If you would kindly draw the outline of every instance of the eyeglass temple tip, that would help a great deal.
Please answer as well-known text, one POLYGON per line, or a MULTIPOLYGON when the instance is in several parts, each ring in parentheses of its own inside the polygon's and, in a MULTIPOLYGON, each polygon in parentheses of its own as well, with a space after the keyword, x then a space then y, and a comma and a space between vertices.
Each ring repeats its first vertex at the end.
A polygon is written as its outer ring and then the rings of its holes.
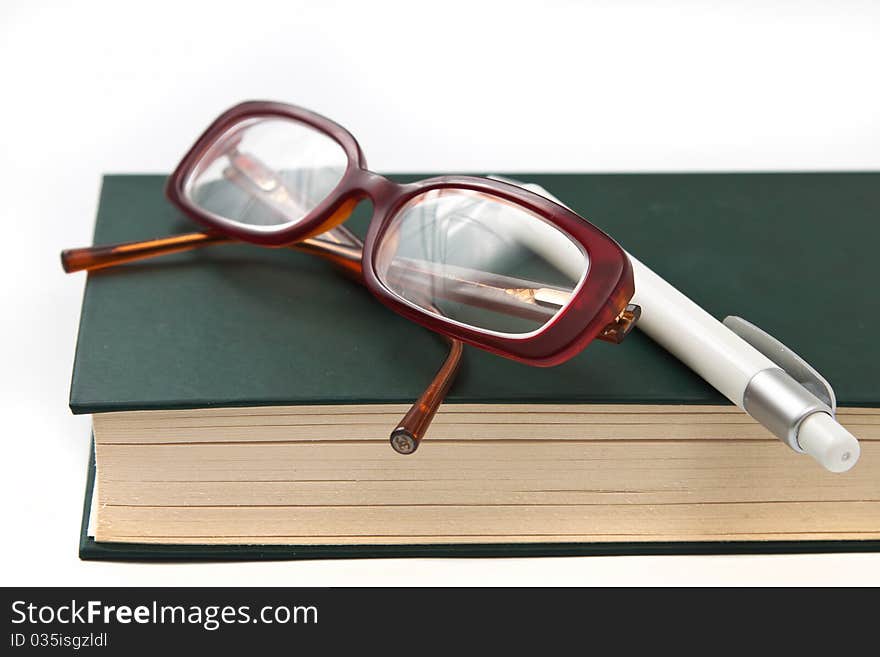
POLYGON ((76 270, 72 268, 70 250, 63 250, 60 254, 60 260, 62 268, 65 273, 71 273, 76 270))
POLYGON ((414 453, 420 444, 420 440, 410 431, 403 427, 398 427, 390 434, 390 443, 393 449, 398 453, 404 455, 408 455, 414 453))

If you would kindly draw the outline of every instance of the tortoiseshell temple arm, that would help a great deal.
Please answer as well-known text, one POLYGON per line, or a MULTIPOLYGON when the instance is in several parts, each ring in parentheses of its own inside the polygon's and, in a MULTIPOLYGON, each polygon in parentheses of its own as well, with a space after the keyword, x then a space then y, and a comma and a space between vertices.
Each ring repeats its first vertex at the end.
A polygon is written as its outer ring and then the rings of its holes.
POLYGON ((185 234, 138 242, 134 242, 103 246, 88 247, 64 250, 61 254, 61 263, 65 272, 91 271, 149 258, 187 251, 211 245, 235 242, 235 240, 219 233, 201 232, 185 234))
MULTIPOLYGON (((431 423, 434 416, 445 398, 458 370, 463 352, 463 344, 456 339, 446 338, 450 348, 448 356, 430 384, 419 398, 413 405, 390 436, 390 441, 394 450, 405 455, 415 452, 431 423)), ((440 313, 437 308, 432 308, 436 312, 440 313)))
MULTIPOLYGON (((171 254, 223 243, 237 243, 237 241, 220 234, 206 233, 192 233, 140 242, 65 250, 61 253, 62 266, 66 272, 91 271, 158 256, 171 254)), ((424 392, 408 411, 390 436, 391 445, 399 454, 410 454, 414 452, 423 438, 454 380, 460 365, 463 350, 461 341, 447 338, 450 348, 446 359, 424 392)), ((361 265, 362 243, 359 238, 342 225, 318 236, 293 245, 296 250, 317 255, 331 262, 352 278, 363 284, 361 265)))
MULTIPOLYGON (((61 263, 65 272, 92 271, 132 262, 220 244, 240 243, 239 241, 219 233, 197 232, 144 241, 64 250, 61 254, 61 263)), ((344 227, 338 227, 318 237, 294 244, 290 248, 315 254, 328 260, 350 273, 360 276, 362 243, 356 236, 344 227)))

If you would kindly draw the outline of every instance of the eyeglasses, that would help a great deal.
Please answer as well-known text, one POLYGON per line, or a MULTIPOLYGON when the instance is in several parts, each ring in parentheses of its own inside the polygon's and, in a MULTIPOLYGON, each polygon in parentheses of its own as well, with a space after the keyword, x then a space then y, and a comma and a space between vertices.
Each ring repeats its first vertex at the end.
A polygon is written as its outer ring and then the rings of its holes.
POLYGON ((424 393, 391 435, 392 446, 400 453, 414 452, 451 384, 460 361, 462 342, 532 365, 553 366, 574 357, 595 338, 618 344, 637 320, 640 309, 629 304, 634 292, 632 269, 626 254, 608 235, 566 207, 504 180, 463 176, 438 177, 402 185, 367 169, 362 151, 351 133, 328 119, 296 106, 267 102, 246 102, 230 109, 215 120, 184 157, 167 182, 166 195, 186 215, 206 227, 207 231, 140 242, 63 251, 61 260, 66 271, 93 270, 145 258, 234 241, 306 251, 327 259, 360 280, 380 301, 399 314, 450 339, 450 355, 424 393), (341 224, 364 199, 372 202, 373 214, 364 242, 341 224))

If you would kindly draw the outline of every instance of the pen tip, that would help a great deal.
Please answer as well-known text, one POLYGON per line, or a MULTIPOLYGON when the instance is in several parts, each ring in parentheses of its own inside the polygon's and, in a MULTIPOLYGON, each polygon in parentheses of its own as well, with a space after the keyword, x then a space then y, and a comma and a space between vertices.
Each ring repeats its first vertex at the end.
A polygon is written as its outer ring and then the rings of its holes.
POLYGON ((857 462, 860 455, 860 447, 856 438, 827 413, 823 412, 817 412, 807 417, 802 423, 798 432, 798 442, 802 449, 814 458, 829 471, 839 473, 849 471, 857 462))

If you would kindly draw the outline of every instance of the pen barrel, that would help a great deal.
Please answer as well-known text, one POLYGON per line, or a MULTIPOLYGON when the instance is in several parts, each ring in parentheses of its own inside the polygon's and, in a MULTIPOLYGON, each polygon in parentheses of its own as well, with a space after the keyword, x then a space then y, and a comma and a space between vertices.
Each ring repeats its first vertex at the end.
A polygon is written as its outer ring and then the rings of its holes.
POLYGON ((635 294, 631 302, 641 307, 641 316, 636 326, 693 370, 744 411, 744 394, 752 377, 762 370, 778 367, 775 363, 743 340, 694 302, 631 255, 629 255, 633 266, 635 294))

